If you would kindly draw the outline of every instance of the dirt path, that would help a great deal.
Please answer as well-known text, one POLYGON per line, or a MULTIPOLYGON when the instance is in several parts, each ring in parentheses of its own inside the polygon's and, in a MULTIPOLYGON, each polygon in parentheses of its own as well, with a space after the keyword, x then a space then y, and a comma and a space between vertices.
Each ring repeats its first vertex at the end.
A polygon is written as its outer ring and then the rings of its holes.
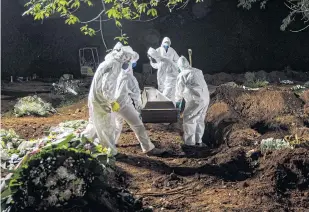
MULTIPOLYGON (((154 207, 154 211, 281 211, 306 211, 309 207, 309 151, 301 149, 296 151, 289 150, 285 151, 279 151, 275 154, 271 154, 258 160, 258 166, 253 166, 250 160, 246 156, 247 150, 252 148, 251 140, 259 136, 253 129, 242 129, 235 134, 231 134, 235 142, 229 147, 222 144, 211 149, 196 150, 197 154, 190 154, 190 150, 181 149, 181 138, 179 129, 157 124, 147 124, 146 127, 150 137, 156 146, 169 149, 169 153, 162 157, 148 157, 143 154, 133 132, 125 125, 119 143, 119 152, 127 155, 117 161, 117 166, 126 173, 124 181, 128 189, 137 196, 142 198, 145 205, 154 207), (287 185, 294 185, 287 191, 278 186, 282 184, 287 185), (237 140, 242 136, 247 136, 246 140, 237 140), (291 176, 286 178, 281 176, 291 176), (255 137, 251 138, 254 133, 255 137)), ((14 128, 17 133, 26 138, 39 137, 43 135, 45 130, 63 121, 77 119, 88 119, 87 102, 84 100, 71 106, 60 109, 59 114, 45 118, 28 117, 22 118, 2 118, 2 128, 14 128)), ((213 102, 210 108, 212 115, 207 117, 208 121, 227 113, 226 106, 219 97, 224 92, 233 99, 232 94, 227 91, 220 91, 216 94, 218 102, 213 102)), ((243 105, 241 109, 253 119, 260 114, 250 114, 249 107, 254 107, 253 102, 249 106, 243 105)), ((249 102, 248 97, 240 95, 238 103, 245 98, 244 102, 249 102)), ((269 93, 270 97, 277 96, 282 99, 278 93, 269 93)), ((264 113, 268 112, 268 107, 264 106, 264 113)), ((275 113, 270 107, 269 113, 275 113)), ((263 102, 258 103, 263 106, 263 102)))

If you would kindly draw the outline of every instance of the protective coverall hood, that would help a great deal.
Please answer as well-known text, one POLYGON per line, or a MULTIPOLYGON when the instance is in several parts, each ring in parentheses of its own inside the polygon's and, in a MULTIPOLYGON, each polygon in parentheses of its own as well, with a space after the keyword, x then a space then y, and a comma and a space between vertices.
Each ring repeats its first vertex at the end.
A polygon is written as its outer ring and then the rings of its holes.
POLYGON ((123 46, 121 42, 117 42, 113 49, 114 50, 120 50, 123 46))
POLYGON ((162 40, 161 46, 165 45, 163 44, 166 43, 170 46, 171 46, 171 42, 170 38, 166 37, 162 40))
POLYGON ((105 56, 105 60, 108 60, 112 59, 114 54, 116 54, 117 51, 120 51, 123 46, 120 42, 117 42, 115 46, 114 46, 112 51, 111 51, 105 56))
POLYGON ((121 51, 119 51, 114 54, 113 53, 113 58, 117 60, 118 62, 122 63, 131 61, 134 56, 136 52, 134 52, 132 48, 129 46, 124 46, 119 50, 121 51))
POLYGON ((162 58, 156 50, 152 48, 149 48, 148 52, 146 53, 158 62, 161 61, 162 58))
POLYGON ((177 62, 178 68, 182 71, 186 69, 191 68, 190 64, 187 59, 183 56, 181 56, 177 62))

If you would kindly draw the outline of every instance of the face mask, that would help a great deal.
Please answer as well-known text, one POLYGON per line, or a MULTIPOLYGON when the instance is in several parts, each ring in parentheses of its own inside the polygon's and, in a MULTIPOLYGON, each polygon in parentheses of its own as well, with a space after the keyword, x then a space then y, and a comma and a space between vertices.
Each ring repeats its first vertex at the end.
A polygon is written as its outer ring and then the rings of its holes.
POLYGON ((133 63, 132 64, 132 68, 135 68, 137 65, 137 63, 135 62, 133 63))
POLYGON ((127 63, 126 61, 124 64, 123 62, 122 69, 124 70, 128 69, 129 65, 128 61, 127 63))
POLYGON ((163 45, 163 46, 165 50, 168 50, 169 46, 166 44, 163 45))

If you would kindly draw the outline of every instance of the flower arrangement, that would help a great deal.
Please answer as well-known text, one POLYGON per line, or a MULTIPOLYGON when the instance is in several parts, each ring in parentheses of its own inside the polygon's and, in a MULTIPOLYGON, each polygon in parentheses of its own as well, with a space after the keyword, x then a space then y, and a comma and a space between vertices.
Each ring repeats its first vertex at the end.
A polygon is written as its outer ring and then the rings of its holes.
POLYGON ((286 139, 281 139, 267 138, 262 140, 260 145, 261 152, 264 153, 270 151, 278 150, 288 148, 294 148, 289 144, 290 143, 284 140, 286 139))
POLYGON ((43 151, 35 155, 24 165, 22 167, 19 172, 14 175, 9 184, 9 188, 12 193, 11 207, 12 211, 18 211, 26 209, 30 211, 51 210, 57 211, 60 210, 68 210, 80 201, 81 201, 87 204, 87 195, 91 192, 95 190, 93 182, 98 181, 104 184, 104 170, 100 163, 88 154, 84 152, 68 148, 51 148, 43 151))
POLYGON ((0 147, 1 161, 1 167, 3 167, 3 162, 9 159, 14 154, 19 154, 18 146, 25 140, 19 138, 19 137, 13 129, 6 130, 4 129, 0 129, 0 137, 1 143, 0 147))
MULTIPOLYGON (((68 211, 98 211, 113 212, 117 211, 130 212, 138 212, 153 211, 150 209, 143 209, 142 202, 134 197, 127 191, 120 188, 117 179, 117 173, 114 164, 114 159, 110 153, 110 149, 103 148, 100 144, 79 135, 78 131, 87 125, 87 122, 82 120, 60 123, 57 127, 50 129, 49 135, 41 139, 30 141, 23 141, 18 147, 20 151, 17 164, 15 163, 5 178, 1 180, 1 201, 2 211, 6 212, 25 211, 49 211, 53 212, 68 211)), ((1 134, 6 142, 19 137, 12 130, 9 132, 1 130, 1 134)), ((13 156, 5 162, 12 160, 13 156)))
POLYGON ((24 97, 20 99, 19 100, 14 107, 14 112, 17 117, 28 115, 44 116, 48 116, 51 113, 56 113, 56 111, 49 102, 48 104, 39 97, 35 95, 34 96, 30 96, 24 97))

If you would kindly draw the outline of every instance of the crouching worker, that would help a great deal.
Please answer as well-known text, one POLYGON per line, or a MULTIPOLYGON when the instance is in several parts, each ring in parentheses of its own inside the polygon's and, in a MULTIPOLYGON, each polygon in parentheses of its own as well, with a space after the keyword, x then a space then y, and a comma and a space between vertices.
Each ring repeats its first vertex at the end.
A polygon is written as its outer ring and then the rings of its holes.
POLYGON ((181 72, 180 73, 177 78, 176 85, 176 91, 175 95, 176 107, 180 108, 182 99, 184 98, 186 103, 185 108, 183 114, 183 121, 184 141, 185 145, 194 146, 205 146, 202 142, 202 138, 204 133, 205 125, 205 118, 206 114, 209 104, 210 98, 208 88, 201 70, 197 69, 191 67, 188 61, 185 57, 181 56, 178 61, 177 64, 181 72))

